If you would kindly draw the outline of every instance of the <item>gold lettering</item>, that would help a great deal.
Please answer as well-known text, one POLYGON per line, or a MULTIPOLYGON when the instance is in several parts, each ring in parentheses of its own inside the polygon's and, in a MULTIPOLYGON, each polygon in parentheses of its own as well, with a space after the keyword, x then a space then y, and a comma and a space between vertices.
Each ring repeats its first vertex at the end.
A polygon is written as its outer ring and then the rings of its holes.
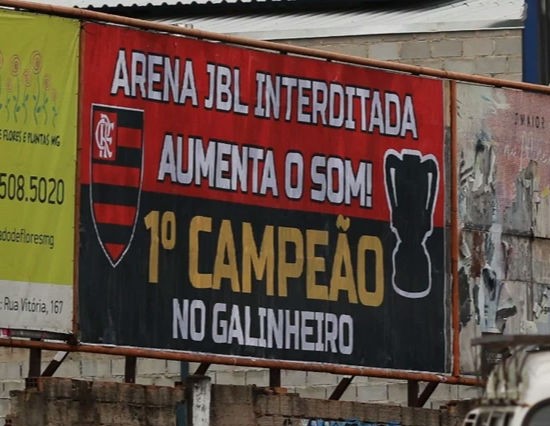
POLYGON ((254 237, 251 224, 244 221, 242 229, 243 234, 242 239, 243 260, 242 261, 242 289, 243 293, 251 293, 252 270, 254 270, 254 277, 258 280, 265 279, 267 296, 274 296, 274 230, 273 226, 265 226, 259 252, 254 237))
POLYGON ((324 257, 315 256, 315 248, 319 246, 328 246, 328 231, 310 230, 306 230, 306 256, 307 260, 306 269, 306 297, 309 299, 328 300, 328 286, 325 284, 318 284, 316 281, 316 272, 326 272, 326 263, 324 257))
POLYGON ((339 291, 346 291, 348 295, 348 299, 349 303, 358 303, 353 273, 350 250, 348 239, 346 234, 339 232, 337 241, 331 276, 329 300, 336 301, 339 299, 339 291))
POLYGON ((194 216, 190 222, 189 239, 189 277, 191 285, 196 288, 212 288, 212 274, 200 273, 199 270, 199 255, 200 251, 199 242, 199 233, 202 232, 211 233, 212 229, 212 220, 210 217, 200 216, 194 216))
POLYGON ((287 285, 288 278, 298 278, 302 274, 304 261, 303 256, 303 239, 299 229, 287 227, 278 227, 278 295, 284 297, 288 296, 287 285), (295 250, 295 261, 291 262, 287 261, 287 246, 288 242, 294 244, 295 250))
POLYGON ((236 256, 236 252, 233 233, 230 220, 222 220, 219 233, 216 253, 213 274, 213 280, 212 289, 220 289, 222 279, 225 278, 229 279, 231 283, 231 288, 233 292, 240 292, 240 285, 238 275, 236 256))

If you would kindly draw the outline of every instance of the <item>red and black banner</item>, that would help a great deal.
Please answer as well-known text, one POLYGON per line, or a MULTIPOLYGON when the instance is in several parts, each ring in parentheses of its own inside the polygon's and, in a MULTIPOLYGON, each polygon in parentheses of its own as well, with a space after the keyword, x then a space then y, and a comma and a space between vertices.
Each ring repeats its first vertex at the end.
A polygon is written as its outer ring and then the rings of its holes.
POLYGON ((444 232, 444 157, 443 90, 441 81, 340 64, 238 48, 215 43, 90 23, 84 25, 83 83, 81 98, 79 310, 80 331, 83 342, 206 352, 220 354, 440 372, 448 371, 447 316, 444 232))

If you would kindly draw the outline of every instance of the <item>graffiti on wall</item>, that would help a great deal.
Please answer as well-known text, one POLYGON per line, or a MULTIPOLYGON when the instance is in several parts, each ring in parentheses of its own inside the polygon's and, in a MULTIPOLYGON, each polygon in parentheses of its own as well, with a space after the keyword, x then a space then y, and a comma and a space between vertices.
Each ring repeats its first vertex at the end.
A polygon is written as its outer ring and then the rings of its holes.
POLYGON ((458 87, 457 121, 459 158, 459 217, 461 229, 459 275, 461 346, 461 368, 465 373, 474 371, 476 355, 471 347, 470 340, 483 334, 542 333, 550 331, 549 275, 544 260, 550 234, 550 167, 550 142, 546 138, 546 129, 550 124, 544 113, 547 96, 510 90, 461 84, 458 87))

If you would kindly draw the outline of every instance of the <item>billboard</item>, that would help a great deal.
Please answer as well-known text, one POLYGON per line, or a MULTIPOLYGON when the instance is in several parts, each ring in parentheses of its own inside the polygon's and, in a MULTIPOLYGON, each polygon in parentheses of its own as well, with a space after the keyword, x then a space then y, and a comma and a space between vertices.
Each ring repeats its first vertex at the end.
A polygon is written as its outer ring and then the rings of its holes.
POLYGON ((68 333, 73 331, 74 234, 77 116, 78 53, 79 47, 79 22, 50 16, 42 16, 2 10, 0 16, 0 122, 0 259, 0 328, 29 329, 68 333))
POLYGON ((550 287, 550 271, 548 267, 548 256, 550 232, 550 142, 547 131, 550 119, 547 115, 548 95, 515 90, 459 83, 457 87, 457 136, 459 156, 459 178, 458 185, 461 241, 459 269, 461 373, 475 373, 479 352, 471 346, 471 339, 489 334, 548 334, 550 330, 550 305, 548 298, 550 287))
POLYGON ((240 48, 222 44, 93 23, 83 24, 80 171, 79 331, 82 342, 181 350, 230 355, 442 372, 448 371, 447 316, 444 232, 445 219, 443 81, 240 48))

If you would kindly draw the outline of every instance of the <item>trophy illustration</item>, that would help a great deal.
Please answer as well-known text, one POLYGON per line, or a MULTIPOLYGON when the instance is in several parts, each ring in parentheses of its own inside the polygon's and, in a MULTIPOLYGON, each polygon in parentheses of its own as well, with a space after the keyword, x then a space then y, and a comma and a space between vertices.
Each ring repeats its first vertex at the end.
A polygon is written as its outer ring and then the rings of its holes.
POLYGON ((391 229, 397 239, 393 254, 393 265, 392 284, 394 289, 399 295, 409 298, 423 298, 430 293, 432 283, 431 274, 431 259, 425 244, 433 229, 433 215, 438 188, 438 166, 436 158, 431 154, 423 155, 418 151, 404 149, 400 153, 392 149, 386 152, 384 161, 386 194, 388 203, 391 213, 391 229))

